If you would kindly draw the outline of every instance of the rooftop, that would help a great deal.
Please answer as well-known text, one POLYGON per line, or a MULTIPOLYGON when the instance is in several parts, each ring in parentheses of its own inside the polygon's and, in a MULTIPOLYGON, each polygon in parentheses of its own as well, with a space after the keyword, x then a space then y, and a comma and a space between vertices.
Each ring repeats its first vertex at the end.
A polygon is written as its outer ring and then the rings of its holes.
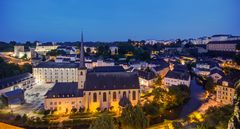
POLYGON ((32 74, 28 73, 25 73, 11 77, 5 78, 0 80, 0 89, 3 89, 9 86, 11 86, 21 81, 25 80, 29 78, 32 78, 32 74))
POLYGON ((37 68, 78 68, 79 64, 77 63, 63 63, 49 62, 43 62, 34 67, 37 68))
POLYGON ((228 40, 224 41, 211 41, 207 44, 236 44, 240 43, 240 40, 228 40))
POLYGON ((53 88, 48 91, 45 96, 48 98, 61 98, 76 97, 82 97, 83 95, 83 90, 79 90, 78 87, 78 83, 76 82, 65 82, 61 83, 56 83, 53 87, 53 88))
POLYGON ((182 73, 184 72, 170 71, 166 74, 166 76, 164 77, 169 78, 170 78, 182 80, 188 80, 190 76, 188 72, 182 73))
POLYGON ((91 71, 96 72, 125 72, 124 68, 121 66, 103 66, 101 67, 97 67, 93 68, 93 70, 91 71))
POLYGON ((151 80, 155 78, 156 76, 154 72, 150 70, 140 70, 134 69, 133 72, 137 72, 138 76, 147 80, 151 80))
POLYGON ((88 73, 86 79, 85 86, 85 90, 89 91, 94 90, 109 90, 126 89, 139 89, 139 82, 138 77, 136 73, 124 72, 119 72, 101 73, 96 73, 92 72, 94 73, 88 73))

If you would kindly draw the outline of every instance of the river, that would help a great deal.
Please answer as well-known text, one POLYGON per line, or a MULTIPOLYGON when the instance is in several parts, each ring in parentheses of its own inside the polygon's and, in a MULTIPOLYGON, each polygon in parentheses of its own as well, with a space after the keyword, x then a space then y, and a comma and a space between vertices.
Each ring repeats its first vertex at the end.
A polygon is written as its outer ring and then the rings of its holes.
POLYGON ((186 117, 187 116, 199 108, 201 105, 202 104, 201 99, 200 99, 204 92, 204 90, 202 86, 198 85, 194 77, 192 81, 191 79, 190 92, 191 90, 190 96, 190 100, 183 106, 179 117, 182 118, 186 117))

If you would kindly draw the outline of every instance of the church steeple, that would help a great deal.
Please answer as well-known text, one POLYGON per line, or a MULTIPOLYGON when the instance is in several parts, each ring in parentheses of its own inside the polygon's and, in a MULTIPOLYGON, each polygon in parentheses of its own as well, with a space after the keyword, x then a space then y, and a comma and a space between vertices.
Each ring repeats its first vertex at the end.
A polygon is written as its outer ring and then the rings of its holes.
POLYGON ((81 34, 81 39, 80 52, 80 63, 79 68, 81 69, 86 68, 85 65, 85 61, 84 52, 83 39, 83 31, 81 34))
POLYGON ((84 51, 83 40, 83 33, 81 33, 81 38, 80 53, 80 62, 78 70, 78 89, 83 89, 84 87, 85 82, 87 73, 87 69, 85 65, 84 51))

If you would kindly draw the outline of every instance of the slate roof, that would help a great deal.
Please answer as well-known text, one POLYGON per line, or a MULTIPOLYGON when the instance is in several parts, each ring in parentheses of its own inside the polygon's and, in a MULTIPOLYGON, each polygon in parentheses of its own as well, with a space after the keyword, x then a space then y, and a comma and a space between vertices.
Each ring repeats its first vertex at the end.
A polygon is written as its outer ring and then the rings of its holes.
POLYGON ((154 72, 150 70, 151 71, 144 70, 140 70, 134 69, 133 72, 135 72, 139 75, 138 76, 147 80, 151 80, 155 78, 156 76, 154 72))
POLYGON ((20 95, 23 95, 24 91, 21 89, 15 89, 17 90, 10 91, 3 94, 5 96, 3 97, 11 98, 16 97, 20 95))
POLYGON ((7 99, 7 104, 20 104, 24 102, 24 91, 21 89, 15 89, 17 90, 10 91, 3 94, 3 97, 7 99))
POLYGON ((34 67, 35 68, 78 68, 79 64, 80 63, 63 63, 49 62, 43 62, 34 67))
POLYGON ((188 72, 182 73, 184 72, 170 71, 166 74, 166 76, 164 77, 169 78, 170 78, 182 80, 188 80, 190 76, 188 72))
POLYGON ((220 67, 218 63, 214 61, 206 60, 208 61, 198 61, 197 64, 201 64, 210 65, 210 68, 215 67, 215 66, 220 67))
POLYGON ((85 88, 83 88, 87 91, 96 90, 109 90, 126 89, 139 89, 139 82, 138 77, 136 73, 124 72, 112 72, 108 73, 104 72, 100 73, 95 72, 91 73, 88 73, 86 77, 85 88))
POLYGON ((96 72, 125 72, 124 68, 121 66, 100 66, 102 67, 97 67, 93 68, 93 70, 91 71, 96 72))
POLYGON ((224 76, 225 76, 223 72, 221 70, 215 69, 210 71, 210 75, 217 73, 223 77, 224 76))
POLYGON ((45 95, 47 98, 62 98, 77 97, 82 97, 83 95, 83 90, 79 90, 78 87, 78 83, 76 82, 63 82, 59 83, 56 83, 53 87, 53 88, 48 91, 45 95))
POLYGON ((175 65, 174 66, 174 70, 172 71, 183 72, 188 72, 188 69, 186 65, 183 65, 177 64, 175 65))
POLYGON ((8 87, 20 82, 21 81, 31 78, 32 78, 32 74, 28 73, 25 73, 11 77, 5 78, 0 80, 0 90, 8 87))
POLYGON ((236 44, 240 43, 240 40, 229 40, 225 41, 211 41, 207 44, 236 44))
POLYGON ((157 59, 155 60, 151 60, 150 59, 149 64, 153 64, 163 66, 168 66, 168 63, 162 59, 157 59))

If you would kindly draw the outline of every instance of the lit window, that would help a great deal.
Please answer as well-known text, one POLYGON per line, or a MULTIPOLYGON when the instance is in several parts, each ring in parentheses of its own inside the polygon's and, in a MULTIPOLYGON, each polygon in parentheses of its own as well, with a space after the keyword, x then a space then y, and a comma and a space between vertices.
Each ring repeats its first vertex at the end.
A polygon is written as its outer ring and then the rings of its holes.
POLYGON ((136 91, 133 91, 132 98, 132 100, 136 100, 136 91))
POLYGON ((116 92, 113 92, 113 101, 116 101, 117 95, 116 97, 116 92))
POLYGON ((103 102, 106 102, 107 101, 107 97, 105 91, 103 94, 103 102))
POLYGON ((123 96, 126 96, 126 91, 124 91, 123 94, 123 96))
POLYGON ((97 93, 94 93, 93 96, 93 102, 97 102, 97 93))

